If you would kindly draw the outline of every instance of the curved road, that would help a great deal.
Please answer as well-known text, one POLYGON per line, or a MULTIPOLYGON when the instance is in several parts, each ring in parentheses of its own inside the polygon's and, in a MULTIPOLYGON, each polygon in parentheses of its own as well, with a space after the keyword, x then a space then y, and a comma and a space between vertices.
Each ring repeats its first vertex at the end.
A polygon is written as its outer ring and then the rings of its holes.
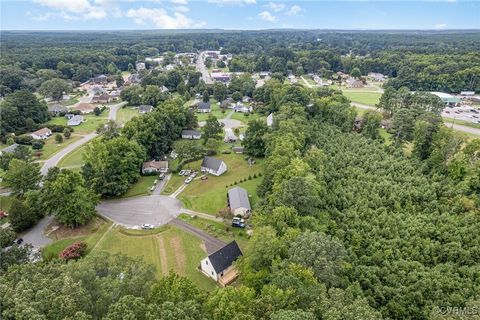
MULTIPOLYGON (((91 140, 97 136, 98 134, 94 132, 84 136, 79 140, 69 145, 52 156, 52 157, 45 161, 41 169, 41 174, 45 176, 49 169, 57 165, 63 157, 64 157, 69 153, 73 151, 91 140)), ((110 106, 109 115, 109 120, 116 120, 117 113, 120 108, 127 104, 127 102, 121 102, 110 106)))

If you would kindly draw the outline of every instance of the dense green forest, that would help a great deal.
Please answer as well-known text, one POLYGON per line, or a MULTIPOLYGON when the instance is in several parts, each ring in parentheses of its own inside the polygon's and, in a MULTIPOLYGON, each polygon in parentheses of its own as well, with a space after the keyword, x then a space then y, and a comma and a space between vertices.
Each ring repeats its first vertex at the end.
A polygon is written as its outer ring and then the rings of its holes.
POLYGON ((232 63, 232 71, 269 71, 283 73, 290 71, 298 73, 318 73, 328 78, 336 71, 349 72, 357 66, 364 76, 369 72, 380 72, 393 78, 389 84, 397 89, 402 86, 428 91, 435 90, 450 92, 459 92, 463 90, 479 90, 480 46, 480 34, 475 31, 462 31, 428 32, 424 31, 398 32, 385 32, 285 31, 211 31, 190 33, 184 32, 136 31, 75 33, 69 32, 2 32, 0 71, 1 78, 0 89, 2 95, 19 89, 39 86, 40 70, 55 70, 58 77, 80 81, 84 81, 95 75, 109 72, 109 65, 124 71, 137 61, 166 52, 195 52, 201 50, 221 50, 236 56, 232 63))

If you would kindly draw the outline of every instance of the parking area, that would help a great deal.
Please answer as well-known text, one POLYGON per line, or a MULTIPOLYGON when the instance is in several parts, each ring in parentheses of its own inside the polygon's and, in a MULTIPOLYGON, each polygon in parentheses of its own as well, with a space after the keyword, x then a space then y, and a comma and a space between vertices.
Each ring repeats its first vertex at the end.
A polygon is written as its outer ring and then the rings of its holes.
POLYGON ((480 109, 469 106, 463 105, 462 106, 456 107, 446 107, 442 112, 442 117, 460 120, 473 123, 480 124, 480 109))
POLYGON ((140 228, 144 224, 150 224, 156 227, 164 225, 168 223, 179 215, 181 211, 182 205, 180 201, 171 197, 159 195, 149 195, 151 196, 135 197, 123 199, 107 200, 101 202, 97 207, 97 211, 102 215, 127 228, 140 228))

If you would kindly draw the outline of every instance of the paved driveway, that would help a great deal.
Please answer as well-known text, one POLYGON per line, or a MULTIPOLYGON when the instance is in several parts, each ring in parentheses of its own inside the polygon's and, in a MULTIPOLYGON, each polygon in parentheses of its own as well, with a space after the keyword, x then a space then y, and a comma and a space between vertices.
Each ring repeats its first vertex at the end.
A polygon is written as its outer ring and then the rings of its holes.
POLYGON ((28 230, 24 232, 20 233, 18 237, 23 239, 25 244, 30 244, 38 248, 43 247, 47 245, 53 241, 44 234, 44 230, 53 220, 53 216, 46 216, 40 220, 37 224, 28 230))
POLYGON ((133 228, 140 227, 143 223, 151 224, 157 227, 168 223, 181 213, 182 206, 180 201, 171 197, 160 195, 152 195, 148 196, 136 197, 122 199, 108 200, 102 201, 96 208, 98 212, 102 215, 127 228, 133 228))
MULTIPOLYGON (((232 129, 234 128, 243 126, 241 121, 234 119, 229 119, 223 118, 225 119, 218 119, 219 122, 223 124, 224 124, 224 129, 232 129)), ((201 127, 205 126, 206 122, 207 121, 201 121, 198 123, 199 127, 201 127)))

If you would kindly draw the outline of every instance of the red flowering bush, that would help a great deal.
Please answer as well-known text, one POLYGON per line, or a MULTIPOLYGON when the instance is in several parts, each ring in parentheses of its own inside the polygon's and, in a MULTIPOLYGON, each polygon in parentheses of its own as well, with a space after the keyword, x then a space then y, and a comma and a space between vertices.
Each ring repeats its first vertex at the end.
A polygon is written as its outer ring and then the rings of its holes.
POLYGON ((87 248, 87 244, 83 241, 79 241, 74 243, 66 248, 61 252, 59 253, 59 257, 64 260, 67 261, 73 259, 77 259, 81 257, 85 254, 87 248))

